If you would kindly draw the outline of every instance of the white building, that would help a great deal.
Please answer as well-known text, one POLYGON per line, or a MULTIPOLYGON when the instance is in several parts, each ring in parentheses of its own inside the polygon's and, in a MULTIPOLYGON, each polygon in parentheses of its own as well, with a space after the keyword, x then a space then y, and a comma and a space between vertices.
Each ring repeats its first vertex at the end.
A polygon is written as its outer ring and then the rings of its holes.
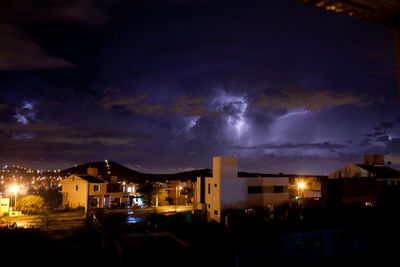
POLYGON ((196 203, 204 203, 206 207, 208 221, 214 220, 220 223, 224 218, 224 211, 228 209, 242 209, 258 207, 262 206, 267 207, 273 205, 279 205, 289 201, 288 185, 289 181, 288 177, 238 177, 238 161, 237 157, 213 157, 213 177, 197 178, 196 193, 196 203))
POLYGON ((10 198, 4 197, 3 198, 0 194, 0 216, 1 216, 6 213, 9 213, 10 198))

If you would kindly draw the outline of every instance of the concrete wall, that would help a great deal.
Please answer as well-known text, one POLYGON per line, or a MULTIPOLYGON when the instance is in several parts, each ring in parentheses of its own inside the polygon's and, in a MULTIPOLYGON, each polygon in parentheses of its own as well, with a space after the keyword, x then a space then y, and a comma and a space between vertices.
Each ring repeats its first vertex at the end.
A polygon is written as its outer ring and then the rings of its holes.
POLYGON ((5 213, 9 213, 10 198, 7 198, 0 196, 0 216, 4 214, 5 213))
POLYGON ((238 177, 238 161, 237 157, 214 157, 213 160, 213 177, 216 178, 231 178, 238 177))
POLYGON ((288 177, 267 177, 263 178, 243 178, 246 180, 247 186, 260 186, 264 189, 262 193, 247 193, 247 203, 248 207, 255 206, 264 206, 266 207, 272 205, 277 206, 275 205, 280 205, 285 202, 289 200, 289 193, 288 189, 289 179, 288 177), (275 187, 282 187, 282 192, 274 192, 275 187))
POLYGON ((234 177, 236 178, 225 178, 221 179, 221 184, 220 182, 221 190, 221 207, 220 205, 221 210, 228 209, 240 209, 248 207, 248 193, 247 195, 248 188, 246 179, 240 178, 234 177))
POLYGON ((199 203, 203 202, 201 200, 201 177, 197 177, 195 186, 194 195, 194 201, 195 203, 199 203))
POLYGON ((219 194, 215 187, 213 186, 214 184, 214 178, 212 177, 206 177, 205 180, 205 201, 207 214, 207 218, 210 222, 214 217, 215 219, 214 212, 215 210, 219 210, 220 209, 219 202, 219 194))
POLYGON ((83 207, 87 207, 88 195, 87 196, 88 188, 88 182, 82 179, 77 176, 71 175, 63 180, 62 183, 62 192, 64 197, 68 197, 66 201, 62 201, 65 203, 68 203, 69 208, 76 208, 80 206, 83 207), (76 186, 78 186, 78 190, 76 190, 76 186))
POLYGON ((238 161, 236 157, 213 157, 213 177, 209 177, 205 178, 205 199, 207 214, 207 220, 221 222, 221 214, 223 210, 230 209, 243 209, 258 206, 279 205, 289 200, 288 185, 289 180, 288 177, 249 178, 238 178, 238 161), (249 186, 255 186, 265 190, 259 193, 249 193, 249 186), (279 186, 282 192, 274 193, 274 186, 279 186))

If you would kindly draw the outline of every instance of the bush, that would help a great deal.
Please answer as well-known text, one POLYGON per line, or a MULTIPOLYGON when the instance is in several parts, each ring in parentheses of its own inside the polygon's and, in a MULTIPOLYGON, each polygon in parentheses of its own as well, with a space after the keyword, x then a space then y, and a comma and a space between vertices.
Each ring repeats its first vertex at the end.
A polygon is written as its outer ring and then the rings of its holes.
POLYGON ((44 214, 48 213, 49 209, 49 208, 45 201, 43 197, 37 196, 27 196, 22 198, 17 201, 17 210, 18 210, 25 214, 34 215, 44 214))
POLYGON ((50 209, 51 208, 52 210, 56 210, 61 206, 62 200, 62 194, 57 190, 59 189, 51 189, 45 190, 41 189, 43 190, 39 190, 38 195, 42 197, 44 199, 50 209))

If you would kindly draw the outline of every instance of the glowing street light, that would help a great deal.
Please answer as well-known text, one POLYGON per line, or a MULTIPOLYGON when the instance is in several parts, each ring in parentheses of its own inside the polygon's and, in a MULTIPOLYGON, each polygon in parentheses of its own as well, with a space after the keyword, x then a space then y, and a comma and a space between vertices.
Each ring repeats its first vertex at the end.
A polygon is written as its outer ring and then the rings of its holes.
POLYGON ((306 189, 304 188, 306 187, 304 182, 298 182, 298 198, 300 198, 300 189, 302 190, 306 189))
POLYGON ((15 205, 14 210, 16 210, 17 196, 17 194, 19 190, 19 186, 14 184, 15 185, 13 185, 9 188, 10 192, 15 194, 15 205))
POLYGON ((180 194, 180 190, 182 190, 182 186, 178 186, 180 187, 176 186, 176 198, 175 205, 179 204, 178 203, 178 194, 179 196, 180 194), (179 190, 179 194, 178 193, 179 190))
POLYGON ((305 187, 305 183, 303 182, 299 182, 298 186, 299 186, 300 189, 304 189, 305 187))

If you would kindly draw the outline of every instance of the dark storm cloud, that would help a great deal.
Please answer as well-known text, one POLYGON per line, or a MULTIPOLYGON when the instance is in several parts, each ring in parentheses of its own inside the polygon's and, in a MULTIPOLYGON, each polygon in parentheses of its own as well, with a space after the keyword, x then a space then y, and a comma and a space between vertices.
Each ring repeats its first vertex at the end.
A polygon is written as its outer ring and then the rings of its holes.
POLYGON ((102 98, 101 106, 105 108, 120 111, 128 111, 137 114, 146 115, 159 114, 163 114, 166 109, 164 105, 160 104, 151 104, 146 102, 147 94, 142 94, 135 97, 122 97, 124 96, 112 97, 106 96, 102 98))
POLYGON ((67 21, 94 24, 102 24, 109 18, 102 8, 110 1, 46 1, 22 0, 20 1, 1 1, 0 6, 0 71, 19 71, 60 68, 72 68, 74 64, 64 59, 51 55, 27 33, 23 29, 42 22, 67 21))
POLYGON ((40 142, 48 144, 74 144, 74 145, 95 143, 99 145, 106 146, 120 145, 133 146, 139 140, 148 140, 149 136, 137 133, 105 128, 100 129, 84 128, 77 127, 75 126, 51 124, 31 124, 27 125, 19 124, 0 124, 0 130, 4 131, 10 138, 17 139, 33 139, 30 141, 40 142))
POLYGON ((359 146, 363 147, 367 145, 371 145, 371 139, 369 138, 365 138, 361 140, 359 144, 359 146))
POLYGON ((73 67, 73 64, 65 60, 48 55, 39 45, 32 41, 30 37, 17 28, 0 23, 0 34, 3 38, 0 38, 0 71, 11 71, 9 70, 19 71, 35 69, 69 67, 73 67))
POLYGON ((377 131, 380 131, 388 129, 392 129, 394 125, 394 123, 390 122, 382 122, 379 124, 380 125, 373 128, 373 129, 377 131))
MULTIPOLYGON (((369 137, 373 137, 378 139, 375 140, 379 141, 378 140, 381 136, 382 138, 392 131, 394 127, 394 123, 390 122, 380 122, 378 126, 373 127, 370 133, 365 134, 364 136, 369 137)), ((380 139, 381 142, 384 139, 380 139)))
POLYGON ((381 148, 380 149, 380 150, 382 153, 398 155, 400 152, 400 139, 398 136, 397 138, 393 138, 389 141, 385 143, 385 147, 381 148))
POLYGON ((143 94, 132 97, 121 96, 108 94, 101 99, 100 107, 121 112, 128 111, 135 114, 146 115, 162 115, 166 113, 181 113, 185 117, 202 116, 211 115, 218 116, 219 112, 209 110, 205 103, 205 98, 201 97, 196 98, 192 98, 182 95, 175 97, 172 104, 149 103, 146 99, 150 98, 148 94, 143 94))
POLYGON ((364 98, 355 96, 351 94, 333 92, 326 90, 305 90, 298 87, 285 87, 278 91, 274 90, 273 92, 262 92, 258 93, 257 99, 252 106, 255 107, 263 107, 275 109, 290 109, 298 107, 303 107, 308 110, 315 111, 320 110, 328 106, 339 106, 353 104, 351 105, 366 106, 373 104, 373 102, 365 100, 364 98))
POLYGON ((315 154, 313 155, 301 155, 297 154, 289 155, 279 155, 272 153, 253 156, 242 156, 239 152, 239 170, 244 171, 263 172, 267 169, 272 173, 280 173, 280 172, 288 174, 292 173, 295 174, 311 174, 318 175, 331 173, 338 169, 343 167, 344 164, 348 164, 350 162, 359 162, 360 156, 358 155, 344 156, 346 155, 331 157, 323 157, 315 154), (347 160, 343 161, 344 157, 347 160))
POLYGON ((176 112, 181 113, 184 117, 201 116, 205 116, 210 115, 217 116, 221 113, 217 111, 212 111, 208 110, 206 105, 205 103, 206 99, 204 97, 192 98, 182 95, 180 95, 174 99, 174 104, 168 109, 172 112, 176 112))
POLYGON ((381 136, 380 136, 375 139, 376 142, 380 142, 385 143, 389 142, 390 138, 389 140, 389 136, 385 135, 381 136))
POLYGON ((101 0, 88 0, 84 1, 76 0, 60 0, 40 1, 30 0, 8 1, 6 0, 1 3, 0 7, 3 7, 0 12, 0 16, 3 20, 15 22, 32 22, 52 20, 68 20, 77 21, 94 24, 100 24, 105 22, 108 17, 104 9, 113 1, 101 0))
POLYGON ((244 147, 238 146, 237 149, 272 149, 301 148, 306 150, 309 149, 315 149, 330 150, 346 148, 346 146, 345 145, 329 143, 330 142, 325 142, 321 143, 302 143, 298 144, 288 143, 281 144, 269 143, 257 145, 258 146, 244 147))

